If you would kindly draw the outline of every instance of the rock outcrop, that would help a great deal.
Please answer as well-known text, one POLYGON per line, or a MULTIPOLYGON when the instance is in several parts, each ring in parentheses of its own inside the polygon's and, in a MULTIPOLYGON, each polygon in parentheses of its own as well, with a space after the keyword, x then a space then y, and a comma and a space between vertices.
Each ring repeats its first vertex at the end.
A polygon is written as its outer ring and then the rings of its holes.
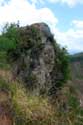
MULTIPOLYGON (((12 59, 13 65, 13 74, 14 78, 18 77, 21 80, 25 83, 26 83, 27 87, 29 90, 33 90, 33 93, 38 95, 39 94, 50 93, 51 91, 55 93, 56 90, 64 79, 64 72, 62 66, 63 68, 63 62, 61 59, 64 55, 65 57, 64 51, 66 49, 61 49, 58 45, 54 39, 53 35, 50 30, 48 26, 44 23, 38 23, 28 26, 19 28, 20 36, 20 42, 16 49, 12 51, 12 54, 10 54, 12 59)), ((66 60, 65 61, 66 63, 66 60)))

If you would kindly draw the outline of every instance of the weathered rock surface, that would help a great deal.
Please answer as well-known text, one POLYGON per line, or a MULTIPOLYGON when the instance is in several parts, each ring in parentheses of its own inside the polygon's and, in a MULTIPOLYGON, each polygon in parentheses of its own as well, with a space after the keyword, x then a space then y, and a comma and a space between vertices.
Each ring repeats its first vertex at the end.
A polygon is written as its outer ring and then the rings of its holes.
POLYGON ((26 83, 27 87, 29 90, 33 90, 33 93, 39 95, 37 94, 47 93, 52 90, 56 90, 56 86, 58 86, 58 83, 65 79, 64 78, 62 68, 62 62, 60 62, 60 58, 61 58, 59 53, 61 53, 61 51, 53 37, 53 35, 50 30, 48 26, 44 23, 37 23, 30 26, 22 27, 19 29, 20 33, 20 43, 19 47, 16 48, 16 50, 14 50, 12 54, 13 60, 13 74, 14 78, 18 77, 21 80, 25 83, 26 83))

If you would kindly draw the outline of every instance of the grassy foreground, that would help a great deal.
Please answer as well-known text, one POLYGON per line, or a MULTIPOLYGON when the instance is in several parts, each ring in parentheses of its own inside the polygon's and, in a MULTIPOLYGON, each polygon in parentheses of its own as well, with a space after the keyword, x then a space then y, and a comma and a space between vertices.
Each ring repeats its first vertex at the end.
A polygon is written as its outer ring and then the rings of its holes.
POLYGON ((11 95, 11 101, 13 116, 15 124, 16 125, 83 125, 83 111, 79 104, 79 100, 78 102, 76 95, 77 97, 76 92, 72 86, 70 85, 65 86, 59 93, 58 91, 57 98, 52 100, 50 98, 44 97, 35 96, 33 95, 29 92, 27 92, 25 87, 20 83, 16 81, 8 82, 7 82, 1 78, 0 79, 0 89, 4 89, 8 90, 8 91, 11 95), (54 100, 56 101, 53 101, 54 100))

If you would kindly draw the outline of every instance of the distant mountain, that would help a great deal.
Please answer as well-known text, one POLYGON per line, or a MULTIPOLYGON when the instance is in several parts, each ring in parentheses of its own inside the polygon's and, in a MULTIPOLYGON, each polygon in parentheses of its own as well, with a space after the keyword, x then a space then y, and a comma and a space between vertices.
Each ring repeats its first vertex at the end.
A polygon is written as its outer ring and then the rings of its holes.
POLYGON ((71 62, 79 61, 83 61, 83 52, 79 53, 77 53, 73 55, 70 56, 71 62))
POLYGON ((74 79, 78 79, 83 80, 83 52, 79 53, 78 53, 70 56, 71 65, 72 73, 72 78, 74 79))
MULTIPOLYGON (((72 80, 74 84, 78 89, 78 91, 79 89, 82 94, 83 94, 83 52, 79 53, 78 53, 70 56, 71 68, 71 72, 72 80)), ((83 95, 82 95, 82 96, 83 96, 83 95)))

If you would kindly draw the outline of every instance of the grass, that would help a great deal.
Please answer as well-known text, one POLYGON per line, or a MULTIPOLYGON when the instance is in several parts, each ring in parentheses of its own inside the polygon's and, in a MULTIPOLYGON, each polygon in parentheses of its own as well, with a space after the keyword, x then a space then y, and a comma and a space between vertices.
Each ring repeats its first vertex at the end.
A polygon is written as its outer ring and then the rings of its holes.
POLYGON ((16 81, 12 81, 8 82, 7 78, 11 76, 9 75, 6 79, 4 78, 5 76, 2 78, 1 76, 0 79, 0 89, 3 89, 8 91, 11 95, 11 104, 13 108, 12 111, 13 111, 13 115, 15 123, 15 125, 83 125, 83 109, 80 107, 79 102, 77 97, 77 93, 73 86, 69 84, 65 85, 61 91, 58 91, 57 96, 57 98, 51 98, 51 99, 47 97, 36 96, 29 92, 27 90, 23 84, 16 81))
POLYGON ((29 93, 27 93, 25 88, 21 83, 15 82, 9 83, 4 80, 5 79, 0 78, 0 89, 2 89, 8 91, 10 94, 11 92, 11 104, 13 108, 13 112, 15 120, 16 125, 20 125, 23 124, 21 125, 31 124, 31 125, 35 123, 35 124, 38 123, 38 125, 41 123, 41 122, 46 124, 46 122, 49 123, 47 122, 51 123, 53 118, 53 116, 52 118, 54 112, 52 112, 52 108, 50 104, 49 103, 47 98, 43 98, 41 97, 35 96, 29 93))
POLYGON ((44 98, 32 95, 31 93, 31 95, 27 93, 26 92, 26 91, 22 85, 16 85, 17 87, 15 88, 18 88, 15 93, 13 97, 13 104, 15 108, 14 108, 15 110, 16 122, 20 120, 19 119, 22 121, 23 120, 24 122, 24 119, 26 124, 30 124, 31 122, 31 125, 35 122, 36 123, 38 123, 38 125, 41 123, 45 123, 45 122, 49 121, 50 124, 51 122, 53 118, 53 116, 52 118, 54 112, 52 112, 52 108, 50 104, 48 102, 47 98, 44 98))

